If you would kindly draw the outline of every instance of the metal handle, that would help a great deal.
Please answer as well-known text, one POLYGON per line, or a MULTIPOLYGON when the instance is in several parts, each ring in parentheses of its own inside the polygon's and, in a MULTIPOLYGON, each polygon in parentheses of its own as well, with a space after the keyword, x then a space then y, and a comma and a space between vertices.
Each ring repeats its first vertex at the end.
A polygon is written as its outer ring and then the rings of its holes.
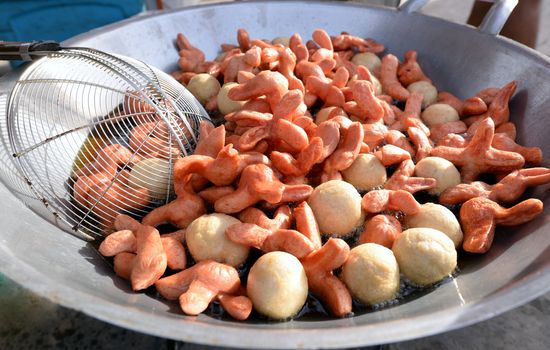
POLYGON ((22 42, 12 42, 0 41, 0 60, 17 60, 30 61, 53 51, 58 51, 62 49, 59 43, 54 41, 44 41, 22 42))
POLYGON ((488 12, 484 18, 478 29, 480 32, 491 35, 497 35, 501 31, 513 10, 518 4, 518 0, 500 0, 495 2, 488 12))
POLYGON ((430 0, 407 0, 403 5, 399 6, 399 10, 404 12, 407 13, 417 12, 421 10, 430 0))
MULTIPOLYGON (((493 5, 484 18, 478 29, 480 32, 491 35, 497 35, 502 29, 516 5, 518 4, 518 0, 484 0, 482 1, 493 2, 493 5)), ((399 7, 399 10, 408 13, 417 12, 421 10, 430 0, 409 0, 399 7)))

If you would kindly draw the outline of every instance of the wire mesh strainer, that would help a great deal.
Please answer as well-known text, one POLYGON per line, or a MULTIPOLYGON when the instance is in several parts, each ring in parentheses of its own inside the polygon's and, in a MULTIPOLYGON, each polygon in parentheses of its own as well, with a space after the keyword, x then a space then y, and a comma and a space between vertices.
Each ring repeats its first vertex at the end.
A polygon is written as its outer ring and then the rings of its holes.
POLYGON ((36 195, 65 226, 80 237, 95 239, 107 232, 115 217, 120 212, 141 217, 155 207, 169 202, 173 196, 171 181, 173 163, 176 158, 190 154, 196 145, 200 120, 209 120, 208 115, 197 100, 183 86, 168 75, 139 61, 85 48, 61 48, 58 43, 46 42, 26 43, 0 43, 0 59, 37 59, 22 72, 10 95, 7 110, 8 138, 22 174, 36 195))

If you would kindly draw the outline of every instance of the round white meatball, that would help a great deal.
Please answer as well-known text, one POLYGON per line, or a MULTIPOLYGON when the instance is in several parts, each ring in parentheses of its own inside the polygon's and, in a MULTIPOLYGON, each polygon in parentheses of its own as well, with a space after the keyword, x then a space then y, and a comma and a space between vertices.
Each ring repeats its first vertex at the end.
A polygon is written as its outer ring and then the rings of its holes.
POLYGON ((419 92, 423 94, 422 108, 425 108, 430 105, 436 102, 438 93, 436 87, 428 82, 424 81, 418 81, 409 85, 407 88, 410 92, 419 92))
POLYGON ((286 47, 290 46, 289 45, 290 38, 285 36, 279 36, 281 37, 277 37, 272 40, 272 44, 275 45, 279 44, 284 46, 286 47))
POLYGON ((344 181, 337 180, 333 180, 324 183, 315 188, 312 194, 308 200, 308 203, 311 207, 317 221, 322 234, 332 234, 338 237, 342 237, 351 234, 355 227, 363 224, 364 216, 361 209, 361 197, 355 188, 350 184, 344 181))
POLYGON ((315 119, 315 123, 318 125, 325 121, 327 121, 329 117, 330 113, 331 113, 336 109, 338 109, 338 115, 346 117, 348 117, 347 113, 342 109, 338 107, 332 106, 331 107, 327 107, 323 108, 316 113, 315 119))
POLYGON ((217 98, 218 111, 224 115, 241 110, 246 101, 235 101, 229 98, 228 95, 228 91, 239 84, 234 82, 230 82, 224 84, 219 91, 217 98))
POLYGON ((366 53, 358 53, 353 56, 351 60, 354 64, 364 66, 369 69, 369 71, 373 74, 379 70, 381 66, 381 60, 376 54, 368 52, 364 52, 366 53))
POLYGON ((426 203, 421 206, 421 210, 417 214, 405 216, 404 222, 407 227, 410 228, 426 227, 438 230, 446 234, 454 243, 455 247, 459 247, 461 245, 463 238, 463 233, 459 222, 455 215, 447 208, 445 206, 433 203, 426 203))
POLYGON ((251 300, 255 309, 260 313, 273 319, 282 320, 293 316, 297 314, 306 302, 308 291, 308 283, 304 268, 298 259, 292 255, 285 252, 276 251, 267 253, 260 257, 251 268, 248 275, 247 284, 247 295, 251 300))
POLYGON ((446 189, 457 185, 461 183, 461 178, 460 173, 453 163, 441 157, 426 157, 417 163, 415 167, 415 172, 416 176, 421 177, 433 178, 436 179, 436 186, 428 191, 430 194, 437 195, 441 194, 446 189))
POLYGON ((380 303, 394 299, 399 290, 400 284, 399 266, 391 250, 383 246, 373 243, 366 243, 355 247, 351 250, 348 258, 343 267, 341 277, 353 296, 362 303, 371 305, 380 303))
POLYGON ((226 214, 214 213, 215 214, 203 215, 194 220, 188 227, 186 231, 186 242, 189 250, 195 261, 212 260, 230 265, 236 267, 243 263, 248 256, 249 250, 248 246, 235 243, 228 239, 225 234, 226 229, 233 224, 240 223, 239 220, 226 214))
POLYGON ((374 76, 372 76, 372 81, 374 85, 374 92, 375 96, 383 95, 382 94, 383 92, 381 83, 378 78, 377 78, 374 76))
POLYGON ((431 228, 412 228, 404 231, 398 236, 393 245, 392 249, 398 263, 400 271, 412 282, 419 285, 427 285, 432 284, 441 280, 453 272, 457 264, 457 253, 453 241, 446 235, 442 232, 431 228))
POLYGON ((201 73, 193 76, 187 85, 187 89, 195 96, 200 103, 204 105, 211 97, 216 96, 219 92, 221 87, 219 81, 214 77, 209 74, 205 73, 201 73))
POLYGON ((441 103, 434 103, 426 108, 421 114, 421 118, 428 127, 430 127, 437 124, 441 124, 460 120, 458 113, 454 108, 447 104, 441 103))
POLYGON ((167 198, 173 191, 173 187, 171 181, 170 182, 172 168, 170 163, 168 160, 157 158, 149 158, 142 160, 133 166, 130 172, 128 180, 128 186, 135 188, 142 187, 148 189, 152 199, 155 200, 167 198))
POLYGON ((386 169, 374 154, 359 154, 358 156, 351 166, 342 172, 343 177, 345 181, 351 184, 360 191, 372 189, 383 186, 387 179, 386 169))

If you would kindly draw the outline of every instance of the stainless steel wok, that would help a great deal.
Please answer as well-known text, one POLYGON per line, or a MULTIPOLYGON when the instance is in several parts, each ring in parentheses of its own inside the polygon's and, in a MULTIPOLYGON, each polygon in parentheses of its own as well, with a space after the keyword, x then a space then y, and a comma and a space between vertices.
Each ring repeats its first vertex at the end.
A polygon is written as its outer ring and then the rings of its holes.
MULTIPOLYGON (((516 228, 498 230, 493 248, 485 255, 465 257, 460 264, 461 272, 456 279, 431 292, 393 307, 345 319, 261 324, 222 321, 203 315, 196 317, 184 317, 174 305, 144 294, 132 293, 126 283, 115 276, 109 267, 90 245, 60 230, 33 197, 15 171, 9 151, 4 142, 0 159, 3 184, 0 188, 1 199, 0 270, 22 285, 61 304, 114 324, 154 335, 191 342, 223 346, 255 348, 334 348, 387 343, 429 335, 465 326, 491 317, 531 300, 550 289, 550 198, 547 186, 534 190, 532 194, 546 203, 545 213, 532 222, 516 228)), ((135 18, 79 36, 66 44, 92 47, 141 59, 168 72, 175 69, 178 58, 174 43, 176 33, 183 32, 212 59, 222 42, 235 42, 236 30, 244 26, 254 37, 269 38, 298 32, 307 38, 317 26, 335 34, 344 30, 360 36, 375 38, 385 44, 389 51, 401 56, 410 48, 417 50, 424 69, 440 89, 451 91, 464 98, 484 87, 502 85, 512 79, 519 80, 519 89, 512 101, 511 114, 518 127, 520 143, 540 146, 548 159, 550 152, 550 60, 534 51, 496 35, 513 7, 514 1, 499 1, 480 29, 455 24, 422 15, 416 12, 426 1, 410 1, 398 10, 338 2, 242 2, 186 9, 135 18)), ((0 96, 0 109, 4 111, 9 88, 18 74, 3 78, 0 96)))

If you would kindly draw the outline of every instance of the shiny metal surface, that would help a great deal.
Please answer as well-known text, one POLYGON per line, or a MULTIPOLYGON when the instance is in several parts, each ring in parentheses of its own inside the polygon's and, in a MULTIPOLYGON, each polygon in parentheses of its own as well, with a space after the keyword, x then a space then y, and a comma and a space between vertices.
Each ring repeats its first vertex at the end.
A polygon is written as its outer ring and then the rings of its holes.
MULTIPOLYGON (((483 256, 461 255, 461 272, 456 279, 426 294, 392 307, 346 319, 326 321, 298 321, 262 324, 221 321, 207 316, 187 317, 180 314, 176 306, 144 294, 133 294, 126 283, 114 276, 110 268, 92 247, 50 225, 23 205, 9 190, 20 196, 28 196, 12 168, 10 156, 0 153, 2 178, 14 178, 0 187, 3 204, 1 213, 3 229, 0 235, 0 264, 2 272, 23 285, 55 301, 108 322, 150 334, 191 342, 223 346, 258 348, 340 348, 387 343, 438 333, 484 320, 528 301, 550 289, 550 198, 547 186, 533 190, 530 194, 545 201, 546 209, 543 215, 524 226, 498 230, 493 248, 483 256)), ((193 8, 141 17, 88 33, 72 40, 67 44, 88 46, 137 58, 169 72, 175 69, 178 56, 174 45, 176 32, 183 32, 212 59, 215 55, 221 42, 235 42, 237 29, 244 26, 253 37, 271 38, 296 32, 307 38, 318 26, 332 33, 345 30, 357 35, 375 38, 386 45, 388 51, 400 56, 411 47, 418 51, 423 68, 439 89, 451 91, 463 98, 484 87, 502 85, 512 79, 518 80, 519 88, 511 103, 511 116, 518 126, 518 137, 521 144, 541 147, 547 158, 543 165, 548 167, 550 123, 546 116, 550 108, 550 63, 546 57, 513 42, 470 27, 450 23, 411 12, 343 3, 281 2, 245 2, 193 8)), ((0 87, 0 108, 4 108, 2 100, 13 76, 5 79, 0 87)))
MULTIPOLYGON (((124 131, 131 130, 138 120, 153 124, 152 132, 159 133, 160 128, 165 128, 164 142, 185 156, 191 153, 197 141, 198 126, 202 120, 210 120, 208 114, 191 93, 171 76, 153 67, 127 57, 113 55, 92 49, 68 48, 54 51, 30 64, 20 75, 9 97, 6 121, 11 153, 16 157, 18 168, 43 206, 47 207, 55 218, 64 224, 61 228, 87 240, 103 239, 107 223, 114 221, 116 211, 109 211, 103 204, 107 201, 119 211, 123 209, 120 204, 108 199, 110 189, 120 186, 120 177, 116 174, 104 188, 92 191, 91 197, 78 196, 70 183, 76 171, 86 171, 93 173, 107 171, 107 167, 95 162, 96 158, 100 157, 107 161, 117 162, 116 156, 109 153, 101 155, 93 145, 103 144, 105 139, 115 140, 129 146, 129 141, 123 137, 124 131), (138 101, 144 101, 155 113, 145 113, 140 110, 138 101)), ((155 199, 143 204, 131 190, 133 180, 127 180, 128 188, 120 194, 123 201, 143 216, 155 208, 172 200, 174 195, 169 188, 157 194, 155 199)), ((139 176, 149 179, 159 176, 155 171, 138 168, 139 176)), ((151 150, 144 139, 133 150, 137 153, 146 149, 151 150)), ((134 154, 121 167, 129 170, 131 162, 136 162, 138 155, 134 154)), ((172 173, 172 163, 168 162, 165 172, 169 177, 172 173)))
POLYGON ((508 18, 517 4, 518 4, 518 0, 496 0, 495 3, 486 15, 479 27, 479 31, 483 33, 495 35, 499 33, 504 26, 508 18))

